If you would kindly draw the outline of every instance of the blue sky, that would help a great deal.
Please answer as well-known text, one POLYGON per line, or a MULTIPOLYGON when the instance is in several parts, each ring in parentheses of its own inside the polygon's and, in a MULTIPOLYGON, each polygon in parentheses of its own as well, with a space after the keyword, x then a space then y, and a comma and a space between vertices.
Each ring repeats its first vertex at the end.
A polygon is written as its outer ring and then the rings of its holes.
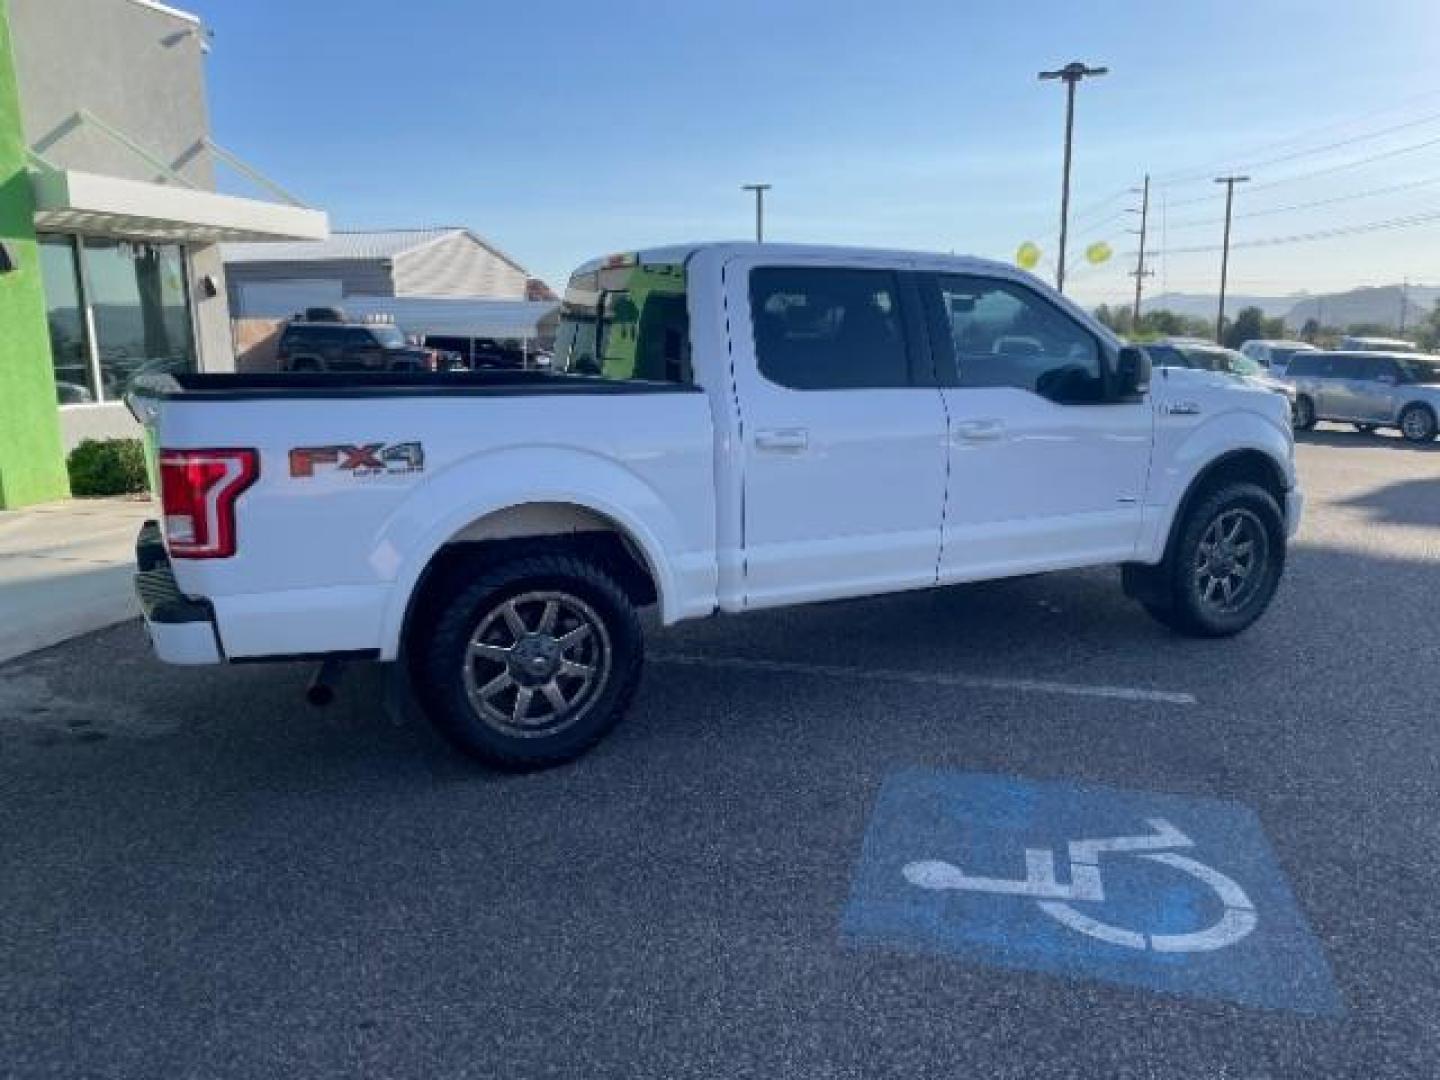
MULTIPOLYGON (((1108 265, 1072 270, 1072 292, 1094 302, 1127 296, 1134 249, 1118 194, 1148 171, 1175 179, 1156 188, 1153 241, 1173 249, 1218 244, 1221 208, 1211 174, 1248 166, 1254 190, 1237 192, 1236 244, 1440 211, 1440 5, 1431 0, 1336 2, 963 3, 959 0, 850 4, 842 0, 564 3, 443 0, 180 0, 214 31, 208 89, 215 138, 348 227, 469 224, 555 285, 588 256, 661 242, 749 235, 752 209, 740 183, 770 181, 767 235, 782 240, 903 246, 1010 258, 1026 239, 1054 256, 1064 92, 1034 74, 1077 57, 1112 70, 1079 90, 1073 207, 1079 244, 1105 239, 1117 253, 1108 265), (1283 207, 1335 199, 1324 206, 1270 213, 1283 207)), ((1231 290, 1272 294, 1395 281, 1440 282, 1440 222, 1316 242, 1235 248, 1231 290)), ((1150 290, 1214 291, 1219 255, 1203 252, 1158 258, 1150 290)))

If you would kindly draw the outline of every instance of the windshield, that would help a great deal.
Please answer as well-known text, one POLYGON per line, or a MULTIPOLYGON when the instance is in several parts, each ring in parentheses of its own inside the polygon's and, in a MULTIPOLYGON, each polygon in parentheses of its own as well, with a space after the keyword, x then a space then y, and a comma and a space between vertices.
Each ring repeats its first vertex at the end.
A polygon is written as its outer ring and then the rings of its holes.
POLYGON ((393 326, 374 326, 369 328, 371 333, 382 346, 388 349, 404 348, 408 344, 400 328, 393 326))
POLYGON ((631 379, 687 383, 691 381, 684 267, 670 264, 638 264, 626 261, 574 275, 567 288, 555 341, 554 370, 613 379, 631 379))
POLYGON ((1440 360, 1427 358, 1409 357, 1396 357, 1395 360, 1403 373, 1406 381, 1416 383, 1440 383, 1440 360))

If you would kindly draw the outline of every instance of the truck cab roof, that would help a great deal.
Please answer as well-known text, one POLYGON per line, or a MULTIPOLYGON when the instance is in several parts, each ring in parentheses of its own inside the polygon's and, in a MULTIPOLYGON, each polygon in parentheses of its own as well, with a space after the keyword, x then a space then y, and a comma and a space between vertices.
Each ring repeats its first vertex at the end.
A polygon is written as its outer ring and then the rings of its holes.
POLYGON ((803 258, 844 260, 859 258, 869 261, 906 261, 919 260, 932 267, 939 266, 957 273, 1021 273, 1012 264, 976 257, 912 250, 858 247, 854 246, 780 243, 759 243, 752 241, 702 241, 662 246, 606 255, 589 260, 576 269, 575 274, 590 273, 608 266, 643 264, 683 264, 701 252, 717 252, 723 255, 755 255, 763 253, 767 259, 803 258))

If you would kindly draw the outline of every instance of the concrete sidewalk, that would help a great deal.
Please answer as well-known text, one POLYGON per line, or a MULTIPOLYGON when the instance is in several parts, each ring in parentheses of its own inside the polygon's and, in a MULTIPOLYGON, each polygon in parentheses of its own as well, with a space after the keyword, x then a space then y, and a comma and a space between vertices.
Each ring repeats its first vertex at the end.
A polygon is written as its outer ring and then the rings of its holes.
POLYGON ((158 514, 158 505, 146 499, 93 499, 49 504, 13 511, 0 511, 0 662, 139 615, 131 584, 134 565, 134 542, 141 522, 158 514))

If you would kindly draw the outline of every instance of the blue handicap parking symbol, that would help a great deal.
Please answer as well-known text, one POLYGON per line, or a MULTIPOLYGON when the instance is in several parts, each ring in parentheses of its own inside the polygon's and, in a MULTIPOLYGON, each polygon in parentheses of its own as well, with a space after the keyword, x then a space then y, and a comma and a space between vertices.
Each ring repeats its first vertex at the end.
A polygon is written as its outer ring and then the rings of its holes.
POLYGON ((1161 991, 1324 1015, 1343 1010, 1322 951, 1303 918, 1252 811, 1233 802, 974 774, 914 769, 895 774, 884 785, 867 832, 841 930, 848 943, 948 955, 1003 967, 1103 980, 1161 991))

